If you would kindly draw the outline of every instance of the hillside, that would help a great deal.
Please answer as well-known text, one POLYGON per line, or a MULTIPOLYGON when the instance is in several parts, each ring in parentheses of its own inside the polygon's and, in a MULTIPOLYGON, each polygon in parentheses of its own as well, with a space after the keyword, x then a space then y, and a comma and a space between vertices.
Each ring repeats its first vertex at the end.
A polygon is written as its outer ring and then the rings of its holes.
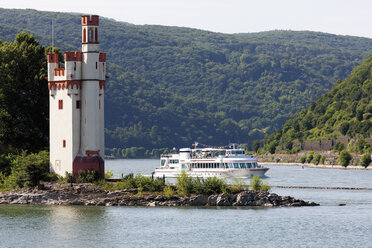
MULTIPOLYGON (((146 25, 131 25, 102 18, 100 36, 100 48, 108 54, 108 68, 110 79, 107 84, 105 106, 106 147, 130 147, 134 146, 152 148, 189 146, 193 141, 215 145, 221 145, 231 142, 252 143, 279 128, 294 114, 306 107, 319 96, 327 92, 338 79, 343 79, 372 52, 372 39, 342 36, 311 32, 275 31, 262 33, 229 35, 186 28, 146 25)), ((42 45, 50 45, 51 19, 55 20, 56 45, 63 51, 80 49, 81 36, 79 15, 31 10, 18 10, 0 9, 0 40, 5 41, 13 40, 15 34, 21 30, 33 33, 42 45)))
MULTIPOLYGON (((369 56, 360 66, 356 67, 350 75, 344 80, 338 83, 327 93, 323 95, 311 104, 309 108, 303 110, 285 123, 283 129, 266 138, 266 142, 267 148, 275 146, 280 147, 283 143, 285 149, 291 149, 294 142, 317 140, 324 140, 335 139, 341 136, 346 136, 351 138, 366 139, 372 139, 372 56, 369 56)), ((356 152, 362 152, 364 148, 363 146, 368 144, 364 142, 361 148, 357 148, 356 152)))

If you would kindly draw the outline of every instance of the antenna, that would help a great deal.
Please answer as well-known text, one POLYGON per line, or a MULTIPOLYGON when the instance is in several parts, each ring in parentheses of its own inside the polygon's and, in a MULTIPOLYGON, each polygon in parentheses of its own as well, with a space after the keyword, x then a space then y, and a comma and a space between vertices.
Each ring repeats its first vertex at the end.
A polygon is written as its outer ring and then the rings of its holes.
POLYGON ((52 53, 54 53, 54 20, 52 20, 52 53))

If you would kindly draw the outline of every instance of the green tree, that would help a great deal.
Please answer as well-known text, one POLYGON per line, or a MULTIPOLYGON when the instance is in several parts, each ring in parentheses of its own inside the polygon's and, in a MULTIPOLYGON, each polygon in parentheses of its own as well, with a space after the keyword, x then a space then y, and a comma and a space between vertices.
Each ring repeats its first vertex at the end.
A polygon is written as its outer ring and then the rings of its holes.
POLYGON ((11 151, 15 149, 26 149, 29 151, 38 151, 48 146, 48 134, 49 130, 48 119, 48 93, 46 77, 46 61, 45 50, 32 35, 22 32, 16 36, 14 42, 5 42, 0 44, 0 141, 1 145, 0 149, 4 151, 11 151))
POLYGON ((253 151, 257 153, 257 152, 261 145, 260 141, 256 140, 255 140, 253 144, 253 151))
POLYGON ((349 164, 352 158, 351 154, 348 151, 344 150, 342 151, 341 151, 339 159, 341 165, 345 167, 347 167, 349 164))
POLYGON ((364 154, 362 157, 360 162, 361 166, 365 167, 366 168, 370 165, 371 161, 371 154, 364 154))

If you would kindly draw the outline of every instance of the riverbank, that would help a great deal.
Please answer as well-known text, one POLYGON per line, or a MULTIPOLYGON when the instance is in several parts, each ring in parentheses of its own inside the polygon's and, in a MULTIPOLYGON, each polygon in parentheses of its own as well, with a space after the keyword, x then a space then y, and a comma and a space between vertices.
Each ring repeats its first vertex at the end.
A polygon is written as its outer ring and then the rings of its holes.
POLYGON ((257 155, 257 157, 259 164, 268 165, 274 165, 297 166, 302 166, 312 168, 340 169, 363 170, 372 170, 372 166, 369 166, 366 168, 360 165, 361 155, 356 154, 352 154, 352 159, 347 167, 341 166, 339 163, 339 152, 335 151, 331 151, 317 152, 316 153, 308 151, 305 151, 294 154, 265 154, 257 155), (318 154, 322 156, 324 160, 319 161, 318 165, 312 163, 314 159, 310 162, 301 163, 301 159, 304 157, 308 158, 311 154, 314 158, 318 154))
POLYGON ((79 184, 59 184, 45 183, 37 188, 29 189, 22 189, 0 193, 0 204, 15 204, 38 205, 73 205, 96 206, 250 206, 273 207, 283 207, 317 206, 320 204, 305 201, 288 196, 280 196, 274 193, 251 191, 246 190, 236 194, 198 195, 187 197, 179 196, 175 196, 168 198, 160 193, 156 193, 140 192, 136 189, 132 189, 112 191, 107 191, 97 187, 91 183, 79 184))
POLYGON ((344 167, 340 165, 326 165, 320 164, 316 165, 311 163, 307 163, 301 164, 303 163, 299 163, 287 162, 289 163, 283 162, 259 162, 260 165, 264 165, 281 166, 302 166, 310 168, 318 168, 331 169, 356 170, 372 170, 372 167, 367 167, 367 168, 360 166, 355 166, 351 165, 346 167, 344 167))

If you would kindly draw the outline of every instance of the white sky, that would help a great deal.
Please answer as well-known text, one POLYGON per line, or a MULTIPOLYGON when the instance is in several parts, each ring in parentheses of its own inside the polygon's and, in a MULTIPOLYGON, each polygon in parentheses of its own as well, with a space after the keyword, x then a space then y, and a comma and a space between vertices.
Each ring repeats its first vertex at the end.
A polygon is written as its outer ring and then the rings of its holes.
POLYGON ((265 31, 277 29, 304 30, 318 31, 337 34, 360 36, 372 38, 372 0, 88 0, 64 0, 60 1, 46 0, 0 0, 0 8, 30 8, 42 10, 65 12, 76 12, 99 15, 135 24, 155 24, 171 26, 181 26, 226 33, 251 32, 265 31))

